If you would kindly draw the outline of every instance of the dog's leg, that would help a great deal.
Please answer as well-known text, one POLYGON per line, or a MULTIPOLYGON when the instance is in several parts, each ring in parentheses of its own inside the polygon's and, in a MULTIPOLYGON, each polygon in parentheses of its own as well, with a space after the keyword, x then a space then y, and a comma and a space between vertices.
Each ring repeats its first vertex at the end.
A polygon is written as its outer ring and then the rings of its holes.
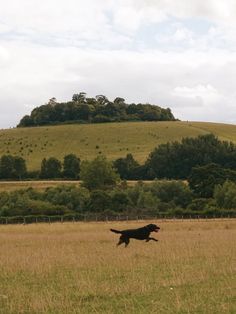
POLYGON ((130 241, 129 238, 125 238, 127 239, 124 239, 125 245, 125 247, 127 247, 130 241))
POLYGON ((124 240, 121 238, 120 237, 118 244, 117 242, 117 246, 121 245, 123 242, 124 244, 124 240))
POLYGON ((148 241, 152 240, 157 242, 158 240, 154 238, 150 237, 146 239, 146 242, 150 242, 148 241))

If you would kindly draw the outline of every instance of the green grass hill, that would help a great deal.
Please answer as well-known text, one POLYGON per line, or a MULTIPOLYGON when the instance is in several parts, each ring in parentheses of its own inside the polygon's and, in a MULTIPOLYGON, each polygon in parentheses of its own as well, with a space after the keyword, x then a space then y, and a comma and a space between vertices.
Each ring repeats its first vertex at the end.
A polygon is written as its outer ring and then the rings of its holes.
POLYGON ((36 170, 40 168, 42 158, 55 157, 62 160, 65 154, 74 153, 79 156, 82 160, 91 159, 99 154, 103 154, 111 160, 126 156, 127 153, 132 153, 139 162, 144 162, 151 151, 160 144, 169 141, 173 141, 180 140, 184 137, 193 137, 204 134, 212 133, 219 137, 219 139, 236 142, 236 125, 218 124, 220 123, 167 121, 169 122, 132 122, 112 123, 90 124, 79 124, 24 128, 19 128, 0 130, 0 156, 4 154, 9 154, 21 156, 27 161, 28 170, 36 170))

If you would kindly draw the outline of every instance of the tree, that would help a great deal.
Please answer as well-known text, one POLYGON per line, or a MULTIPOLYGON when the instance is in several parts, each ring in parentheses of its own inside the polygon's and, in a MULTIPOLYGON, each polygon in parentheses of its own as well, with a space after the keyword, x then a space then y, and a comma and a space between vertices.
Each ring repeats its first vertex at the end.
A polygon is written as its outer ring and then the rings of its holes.
POLYGON ((34 124, 34 122, 32 118, 30 117, 32 116, 26 115, 20 120, 20 122, 18 126, 27 127, 33 126, 34 124))
POLYGON ((26 174, 27 173, 26 164, 25 160, 21 157, 17 156, 7 155, 3 155, 0 160, 0 178, 5 179, 11 179, 15 178, 22 179, 26 174))
POLYGON ((221 208, 230 209, 235 209, 236 207, 236 183, 232 182, 227 180, 223 185, 217 185, 215 188, 214 194, 214 198, 216 201, 216 205, 221 208))
POLYGON ((14 176, 14 157, 10 155, 4 155, 1 157, 0 164, 0 177, 3 179, 13 178, 14 176))
POLYGON ((166 203, 170 203, 170 202, 176 206, 180 206, 184 208, 191 202, 192 198, 192 193, 188 185, 185 183, 181 181, 170 181, 165 180, 161 181, 156 181, 145 189, 149 190, 150 189, 153 195, 154 195, 162 202, 166 203))
POLYGON ((222 142, 214 134, 200 135, 196 138, 185 138, 180 142, 173 142, 159 145, 150 155, 146 163, 147 167, 153 169, 156 178, 185 179, 189 176, 193 167, 206 165, 212 163, 216 163, 224 167, 232 167, 235 165, 236 151, 236 145, 230 142, 222 142))
POLYGON ((107 104, 109 101, 107 97, 103 95, 97 95, 96 98, 98 104, 103 106, 107 104))
POLYGON ((138 201, 137 199, 137 204, 138 208, 144 209, 142 208, 151 209, 157 209, 160 201, 156 196, 151 193, 151 191, 142 191, 139 196, 138 201))
POLYGON ((117 170, 122 180, 123 179, 130 180, 134 179, 134 175, 136 168, 140 167, 139 166, 138 162, 134 159, 132 154, 127 154, 125 158, 118 158, 118 159, 114 161, 114 166, 117 170))
POLYGON ((165 109, 155 105, 145 104, 126 104, 124 99, 120 97, 116 97, 112 103, 105 95, 98 95, 94 98, 87 98, 85 92, 81 92, 72 96, 72 101, 59 103, 57 101, 54 97, 49 100, 47 104, 37 107, 32 110, 31 114, 26 116, 21 119, 18 127, 43 125, 58 124, 71 121, 82 122, 91 122, 95 123, 119 121, 125 121, 142 120, 146 121, 175 120, 175 119, 169 108, 165 109))
POLYGON ((111 198, 109 194, 106 191, 102 190, 95 190, 91 192, 90 202, 89 205, 89 209, 94 212, 101 212, 110 208, 111 202, 111 198))
POLYGON ((42 162, 41 163, 40 177, 43 178, 47 178, 47 162, 46 158, 43 158, 42 162))
POLYGON ((223 184, 227 179, 232 181, 236 181, 236 171, 230 170, 231 169, 226 169, 217 164, 213 163, 203 166, 193 167, 193 168, 190 175, 188 180, 190 188, 192 189, 197 196, 202 197, 208 198, 213 196, 214 189, 216 185, 221 184, 223 184))
POLYGON ((117 105, 121 104, 124 104, 125 103, 125 99, 120 97, 116 97, 113 102, 115 103, 113 104, 119 104, 117 105))
POLYGON ((40 174, 41 178, 59 178, 61 175, 61 162, 57 159, 53 157, 50 157, 48 160, 44 158, 42 161, 41 166, 41 172, 40 174))
POLYGON ((72 101, 77 102, 83 103, 86 102, 86 94, 85 92, 81 92, 78 94, 74 94, 72 97, 72 101))
POLYGON ((73 210, 77 212, 85 211, 86 208, 90 198, 90 194, 88 190, 84 188, 78 187, 74 185, 60 185, 54 188, 52 187, 47 189, 44 194, 44 200, 48 201, 54 204, 55 205, 63 205, 67 207, 68 209, 73 210))
POLYGON ((118 212, 126 210, 127 207, 130 202, 127 193, 124 192, 124 191, 114 190, 111 196, 111 205, 113 210, 118 212))
POLYGON ((81 170, 80 177, 83 182, 83 186, 89 189, 90 190, 99 189, 103 189, 108 187, 115 186, 119 178, 118 174, 115 171, 113 167, 111 162, 110 162, 103 156, 99 156, 94 159, 95 160, 89 161, 83 161, 81 164, 81 170))
POLYGON ((72 154, 69 154, 64 157, 63 166, 63 173, 64 177, 74 179, 78 179, 80 170, 80 160, 76 155, 72 154))
POLYGON ((49 99, 48 104, 53 107, 54 106, 56 105, 57 101, 58 100, 54 97, 53 97, 49 99))
POLYGON ((15 158, 14 156, 14 173, 15 177, 16 177, 21 180, 27 173, 26 163, 24 159, 21 157, 16 156, 15 158))

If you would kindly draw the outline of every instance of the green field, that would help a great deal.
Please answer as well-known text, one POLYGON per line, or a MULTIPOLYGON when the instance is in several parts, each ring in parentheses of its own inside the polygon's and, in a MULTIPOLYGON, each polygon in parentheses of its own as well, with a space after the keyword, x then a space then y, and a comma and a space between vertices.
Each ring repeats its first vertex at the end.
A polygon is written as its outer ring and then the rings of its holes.
POLYGON ((0 130, 0 155, 6 154, 19 155, 26 159, 29 170, 36 170, 40 168, 41 161, 45 157, 55 157, 62 160, 65 155, 71 153, 77 154, 82 160, 87 159, 91 159, 101 153, 107 156, 111 160, 124 156, 128 153, 132 153, 139 162, 144 162, 147 157, 152 150, 161 143, 165 143, 169 141, 181 140, 184 137, 192 137, 211 132, 218 136, 223 140, 230 140, 236 143, 236 126, 216 123, 196 122, 126 122, 124 123, 86 124, 68 125, 52 126, 29 128, 20 128, 4 130, 0 130))
POLYGON ((235 252, 236 220, 165 221, 153 221, 161 227, 160 234, 153 234, 160 241, 146 243, 142 241, 131 240, 129 248, 115 247, 119 236, 110 232, 109 228, 122 229, 146 225, 147 221, 134 222, 94 223, 65 223, 25 225, 14 225, 0 226, 0 314, 23 314, 103 313, 115 314, 124 313, 150 313, 171 314, 194 313, 211 314, 236 313, 236 283, 235 252))

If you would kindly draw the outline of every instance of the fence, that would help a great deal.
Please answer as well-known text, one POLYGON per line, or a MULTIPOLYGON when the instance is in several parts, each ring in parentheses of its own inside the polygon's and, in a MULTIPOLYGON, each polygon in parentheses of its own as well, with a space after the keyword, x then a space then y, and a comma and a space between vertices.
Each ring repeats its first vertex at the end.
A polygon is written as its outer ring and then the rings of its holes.
POLYGON ((228 218, 226 219, 236 218, 236 211, 232 212, 212 213, 207 215, 205 214, 196 214, 196 213, 177 215, 172 215, 164 213, 161 213, 157 215, 96 215, 75 215, 53 216, 24 216, 4 217, 0 217, 0 223, 5 225, 10 224, 19 224, 42 223, 49 223, 58 222, 62 223, 67 222, 92 222, 127 221, 150 220, 172 220, 197 219, 195 220, 202 219, 217 219, 228 218))

